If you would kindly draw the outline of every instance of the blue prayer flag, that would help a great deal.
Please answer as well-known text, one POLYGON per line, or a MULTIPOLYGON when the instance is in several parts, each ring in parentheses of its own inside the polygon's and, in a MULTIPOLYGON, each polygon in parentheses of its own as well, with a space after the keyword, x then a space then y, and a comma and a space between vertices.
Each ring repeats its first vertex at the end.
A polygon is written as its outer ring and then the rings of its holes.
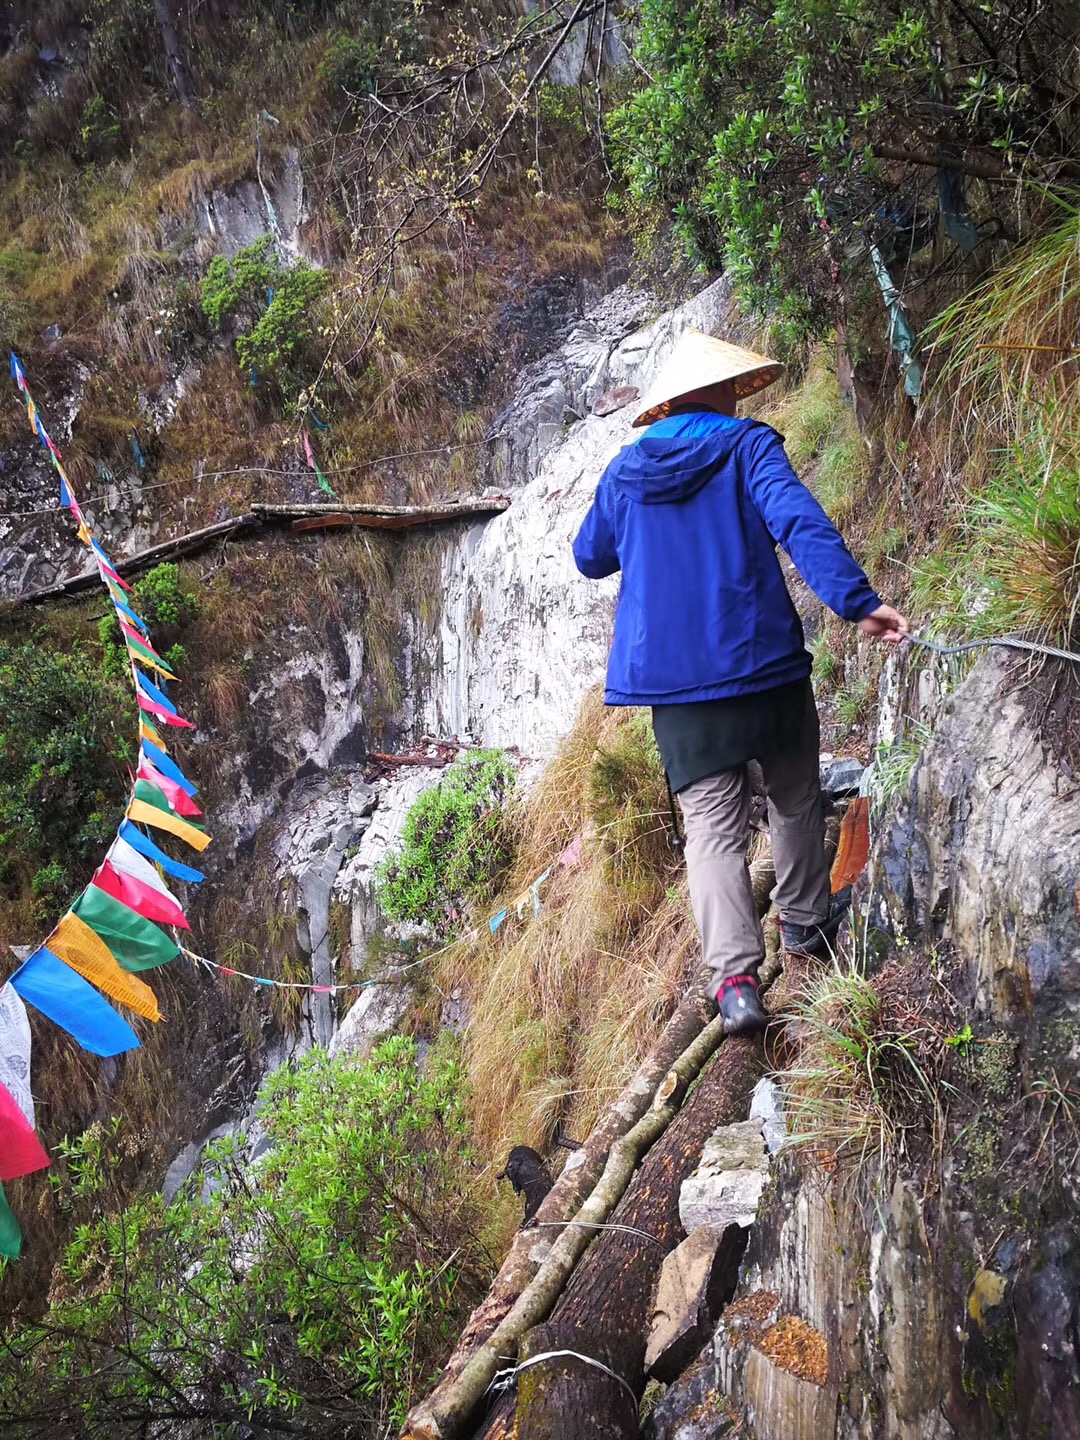
POLYGON ((115 608, 125 616, 129 621, 140 629, 145 633, 148 628, 145 622, 124 602, 113 595, 112 597, 115 608))
POLYGON ((165 872, 177 879, 193 883, 201 883, 205 877, 200 871, 173 859, 162 850, 131 821, 124 820, 119 828, 118 835, 146 858, 160 865, 165 872))
POLYGON ((90 983, 42 945, 37 949, 10 978, 10 983, 19 996, 68 1033, 86 1050, 99 1056, 108 1057, 139 1047, 141 1042, 129 1024, 90 983))
POLYGON ((134 671, 137 682, 146 695, 173 715, 177 714, 176 706, 170 701, 164 691, 150 681, 136 666, 134 671))
POLYGON ((184 790, 186 794, 193 797, 198 794, 198 788, 189 780, 185 777, 180 769, 164 751, 149 741, 144 739, 141 744, 142 752, 158 770, 171 779, 184 790))
POLYGON ((507 910, 503 909, 489 920, 489 927, 492 934, 496 932, 507 917, 507 910))

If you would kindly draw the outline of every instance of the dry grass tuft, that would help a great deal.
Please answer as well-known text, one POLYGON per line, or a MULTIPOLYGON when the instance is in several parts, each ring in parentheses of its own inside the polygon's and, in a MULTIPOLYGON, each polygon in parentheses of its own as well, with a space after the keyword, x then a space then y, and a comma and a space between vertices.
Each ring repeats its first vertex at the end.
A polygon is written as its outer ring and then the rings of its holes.
POLYGON ((542 892, 543 907, 535 917, 529 902, 521 919, 512 914, 495 936, 451 952, 439 972, 442 988, 462 987, 470 1016, 464 1043, 474 1130, 480 1154, 500 1161, 513 1144, 529 1143, 544 1149, 560 1131, 581 1139, 630 1077, 677 1002, 698 949, 683 876, 665 839, 666 795, 645 713, 605 710, 597 694, 586 698, 577 726, 522 803, 519 825, 522 838, 516 870, 499 905, 513 902, 579 836, 581 860, 574 868, 556 868, 542 892))

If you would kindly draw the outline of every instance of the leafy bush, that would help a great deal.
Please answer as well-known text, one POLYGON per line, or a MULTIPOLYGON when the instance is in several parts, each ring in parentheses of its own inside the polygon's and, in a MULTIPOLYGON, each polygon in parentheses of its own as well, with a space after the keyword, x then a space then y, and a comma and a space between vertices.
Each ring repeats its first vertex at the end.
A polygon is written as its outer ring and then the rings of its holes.
POLYGON ((448 933, 467 909, 485 902, 493 894, 496 881, 512 859, 512 835, 504 805, 514 785, 514 768, 504 752, 495 750, 469 752, 455 761, 438 784, 418 797, 406 819, 400 848, 386 857, 376 874, 380 907, 390 920, 419 923, 439 934, 448 933))
MULTIPOLYGON (((1051 19, 996 7, 993 26, 966 7, 943 9, 925 0, 775 0, 761 8, 727 0, 643 0, 635 53, 648 82, 611 116, 611 131, 634 207, 673 219, 693 257, 731 272, 750 302, 810 331, 827 326, 837 278, 860 268, 868 276, 867 243, 876 239, 889 257, 906 255, 920 193, 934 177, 933 154, 946 136, 950 154, 986 151, 1020 170, 1027 159, 1069 153, 1076 134, 1056 133, 1040 93, 1018 82, 1024 53, 1037 54, 1049 75, 1067 63, 1051 19)), ((952 187, 952 230, 970 248, 978 231, 964 209, 962 172, 947 171, 941 193, 952 187)))
POLYGON ((368 93, 372 89, 380 58, 377 46, 369 41, 361 41, 339 33, 334 33, 328 39, 323 59, 319 67, 319 76, 330 91, 343 91, 352 98, 368 93))
MULTIPOLYGON (((150 627, 152 644, 176 673, 186 663, 186 653, 183 646, 174 642, 174 635, 195 620, 201 612, 201 603, 197 595, 181 583, 179 566, 170 562, 156 566, 133 583, 131 606, 150 627)), ((127 659, 123 639, 115 613, 110 610, 99 622, 98 633, 105 652, 105 666, 115 673, 127 672, 127 659)))
POLYGON ((312 307, 330 283, 328 275, 300 260, 286 267, 274 252, 272 238, 266 235, 230 259, 220 254, 213 258, 201 287, 201 309, 218 331, 231 321, 243 326, 234 341, 240 366, 276 380, 289 395, 301 388, 304 352, 314 333, 312 307))
POLYGON ((73 886, 81 868, 99 859, 102 845, 115 828, 124 791, 124 771, 134 730, 133 705, 125 687, 102 669, 95 656, 77 647, 65 653, 53 652, 36 643, 0 644, 0 890, 8 900, 17 899, 31 889, 46 903, 73 886))
POLYGON ((80 1435, 108 1438, 179 1420, 192 1436, 281 1433, 367 1437, 392 1434, 416 1388, 428 1378, 488 1281, 488 1267, 474 1238, 479 1217, 466 1187, 470 1158, 457 1062, 438 1046, 421 1071, 415 1042, 398 1036, 378 1047, 367 1061, 315 1051, 275 1073, 264 1087, 259 1117, 271 1148, 253 1167, 240 1140, 220 1141, 207 1156, 202 1173, 170 1206, 151 1194, 118 1211, 114 1199, 125 1136, 96 1126, 66 1151, 56 1194, 82 1223, 65 1253, 49 1312, 7 1337, 0 1369, 0 1410, 7 1416, 33 1413, 40 1425, 81 1412, 80 1435))

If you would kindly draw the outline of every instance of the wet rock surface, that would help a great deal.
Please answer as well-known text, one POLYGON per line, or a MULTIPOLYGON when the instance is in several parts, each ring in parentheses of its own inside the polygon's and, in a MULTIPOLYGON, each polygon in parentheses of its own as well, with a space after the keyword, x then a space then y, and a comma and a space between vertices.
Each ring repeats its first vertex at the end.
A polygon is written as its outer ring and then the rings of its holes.
POLYGON ((769 1173, 769 1159, 762 1133, 762 1122, 755 1119, 721 1128, 706 1143, 698 1169, 682 1184, 679 1200, 680 1220, 688 1236, 703 1226, 721 1234, 728 1226, 747 1227, 753 1223, 769 1173))

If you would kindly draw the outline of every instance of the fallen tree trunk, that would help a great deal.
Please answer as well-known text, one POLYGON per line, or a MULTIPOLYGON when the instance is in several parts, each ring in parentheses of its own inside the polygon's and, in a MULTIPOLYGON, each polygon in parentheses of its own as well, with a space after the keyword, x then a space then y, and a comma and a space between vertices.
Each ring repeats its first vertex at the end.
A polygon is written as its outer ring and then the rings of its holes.
MULTIPOLYGON (((522 1373, 517 1389, 515 1434, 518 1440, 628 1440, 639 1435, 638 1402, 645 1385, 644 1363, 653 1291, 665 1255, 683 1239, 678 1207, 681 1184, 699 1164, 705 1142, 718 1126, 746 1119, 753 1087, 767 1067, 760 1040, 728 1039, 705 1072, 696 1090, 661 1140, 652 1149, 612 1218, 612 1223, 648 1233, 657 1245, 622 1230, 604 1230, 574 1273, 549 1321, 528 1332, 521 1344, 522 1359, 567 1350, 574 1354, 546 1359, 522 1373), (599 1359, 615 1376, 587 1363, 599 1359)), ((508 1411, 516 1409, 508 1398, 503 1404, 508 1411)))
MULTIPOLYGON (((260 528, 262 521, 252 512, 247 512, 153 546, 133 556, 113 561, 114 568, 123 577, 137 574, 161 562, 178 558, 204 550, 217 541, 260 528)), ((94 588, 101 583, 98 569, 94 569, 16 597, 15 603, 36 604, 94 588)))
POLYGON ((253 506, 253 511, 269 523, 290 521, 294 530, 300 531, 357 526, 366 528, 403 529, 424 525, 487 517, 504 512, 511 503, 508 497, 498 496, 475 500, 451 501, 426 505, 392 506, 356 505, 253 506))
MULTIPOLYGON (((469 520, 502 513, 512 502, 501 496, 477 500, 455 501, 423 506, 275 505, 256 504, 247 512, 160 543, 127 558, 114 560, 114 567, 123 578, 140 573, 157 564, 201 552, 217 542, 271 528, 289 525, 302 530, 341 526, 398 530, 432 524, 469 520)), ((96 568, 16 597, 12 603, 37 604, 92 589, 101 582, 96 568)))
MULTIPOLYGON (((554 1248, 548 1235, 566 1235, 556 1228, 575 1218, 581 1221, 580 1207, 599 1182, 613 1145, 645 1117, 662 1080, 705 1028, 713 1007, 704 994, 705 971, 700 968, 651 1052, 614 1104, 605 1112, 582 1147, 573 1153, 538 1212, 535 1228, 518 1232, 487 1297, 472 1315, 434 1392, 411 1411, 399 1440, 428 1440, 460 1434, 466 1422, 460 1403, 460 1380, 476 1351, 489 1343, 554 1248)), ((750 867, 758 913, 765 913, 775 878, 770 858, 750 867)))
POLYGON ((559 1234, 536 1274, 503 1321, 476 1350, 451 1387, 446 1390, 437 1409, 422 1406, 406 1433, 429 1440, 461 1434, 507 1357, 515 1355, 521 1337, 550 1314, 582 1254, 594 1240, 597 1227, 603 1227, 626 1190, 637 1164, 677 1115, 687 1089, 724 1038, 723 1020, 717 1015, 682 1054, 660 1084, 646 1114, 611 1147, 603 1173, 585 1204, 559 1234))

